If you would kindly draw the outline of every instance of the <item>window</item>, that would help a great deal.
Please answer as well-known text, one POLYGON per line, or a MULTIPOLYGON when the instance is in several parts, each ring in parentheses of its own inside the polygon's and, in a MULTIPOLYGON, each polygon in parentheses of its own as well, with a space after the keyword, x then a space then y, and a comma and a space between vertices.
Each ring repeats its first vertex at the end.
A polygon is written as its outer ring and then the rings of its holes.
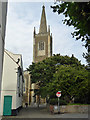
POLYGON ((40 42, 39 43, 39 50, 44 50, 44 42, 42 41, 40 42))
POLYGON ((21 69, 22 68, 18 67, 18 96, 21 97, 20 89, 21 89, 20 83, 21 81, 21 69))
POLYGON ((24 93, 25 91, 25 85, 24 87, 24 93))
POLYGON ((25 89, 26 85, 25 87, 26 81, 26 79, 24 79, 23 90, 24 93, 26 91, 26 87, 25 89))

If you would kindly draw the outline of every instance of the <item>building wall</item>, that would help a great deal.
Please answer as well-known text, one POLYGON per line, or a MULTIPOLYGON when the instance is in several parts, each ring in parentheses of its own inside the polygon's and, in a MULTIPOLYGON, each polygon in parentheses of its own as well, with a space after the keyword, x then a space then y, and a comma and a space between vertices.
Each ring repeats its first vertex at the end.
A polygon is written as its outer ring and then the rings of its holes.
POLYGON ((47 57, 48 57, 48 35, 47 34, 45 35, 36 35, 35 38, 35 44, 34 49, 35 47, 35 54, 34 52, 35 56, 35 61, 33 62, 37 62, 41 61, 47 57), (43 52, 41 56, 39 52, 42 52, 42 50, 38 50, 38 43, 41 41, 45 42, 45 51, 44 49, 45 53, 43 52))
POLYGON ((27 103, 29 107, 31 100, 30 94, 31 84, 30 75, 28 71, 24 71, 24 87, 23 96, 24 94, 23 99, 23 105, 24 107, 26 102, 27 103))
MULTIPOLYGON (((5 41, 4 42, 5 37, 5 33, 6 23, 6 19, 7 7, 7 3, 3 2, 5 3, 0 2, 0 82, 1 84, 2 71, 3 59, 4 47, 4 43, 5 41)), ((0 89, 1 91, 1 87, 0 85, 0 89)))
POLYGON ((17 82, 16 80, 17 76, 18 66, 5 52, 4 55, 4 62, 3 66, 4 64, 3 71, 2 81, 3 79, 2 84, 2 90, 11 90, 15 91, 16 90, 16 86, 17 82))
MULTIPOLYGON (((1 87, 2 75, 3 61, 4 47, 5 31, 6 25, 6 19, 7 7, 7 3, 3 2, 5 3, 0 2, 0 109, 1 107, 1 87)), ((1 108, 0 110, 0 115, 1 113, 1 108)))
POLYGON ((34 47, 33 52, 33 62, 38 62, 43 60, 48 57, 52 56, 52 40, 50 34, 46 33, 47 34, 36 34, 34 37, 34 44, 33 49, 34 47), (38 50, 38 44, 41 40, 42 41, 45 43, 45 50, 38 50))
MULTIPOLYGON (((21 106, 22 106, 22 95, 19 96, 20 91, 22 91, 22 87, 20 89, 20 86, 18 86, 19 82, 18 71, 18 67, 20 67, 14 62, 19 58, 21 59, 21 55, 17 55, 13 54, 12 53, 5 50, 7 52, 4 52, 4 61, 3 68, 2 83, 1 98, 1 103, 2 107, 1 105, 2 112, 1 110, 3 116, 3 110, 4 96, 7 95, 11 95, 12 97, 12 110, 15 109, 16 109, 21 106), (14 59, 9 58, 11 57, 14 59)), ((22 78, 20 78, 20 85, 22 86, 22 78)), ((20 65, 21 65, 21 61, 20 62, 19 66, 20 65)))
POLYGON ((32 83, 31 86, 31 104, 34 104, 32 103, 37 102, 37 97, 36 95, 36 100, 35 102, 35 97, 32 97, 35 95, 34 90, 34 89, 38 89, 38 85, 37 85, 34 83, 32 83))
POLYGON ((16 95, 16 109, 21 106, 22 106, 22 105, 23 99, 22 101, 23 97, 23 83, 22 79, 23 79, 21 75, 20 77, 20 81, 19 78, 19 74, 17 77, 17 88, 16 92, 17 90, 16 95), (19 82, 20 82, 20 83, 19 84, 19 82))

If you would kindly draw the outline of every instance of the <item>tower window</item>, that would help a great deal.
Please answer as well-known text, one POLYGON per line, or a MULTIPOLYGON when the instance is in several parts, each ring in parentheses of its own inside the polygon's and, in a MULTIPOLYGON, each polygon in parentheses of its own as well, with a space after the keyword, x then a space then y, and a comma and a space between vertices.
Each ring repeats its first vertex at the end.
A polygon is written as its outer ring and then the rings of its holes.
POLYGON ((39 43, 39 50, 44 50, 45 49, 44 46, 44 42, 42 41, 40 42, 39 43))

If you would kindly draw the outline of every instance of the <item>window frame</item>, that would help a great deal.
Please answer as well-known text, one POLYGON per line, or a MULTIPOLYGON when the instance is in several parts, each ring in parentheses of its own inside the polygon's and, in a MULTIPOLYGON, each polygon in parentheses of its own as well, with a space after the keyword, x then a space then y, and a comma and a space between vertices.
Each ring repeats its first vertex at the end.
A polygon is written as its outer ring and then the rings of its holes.
POLYGON ((40 41, 39 43, 38 41, 38 50, 45 50, 45 42, 44 41, 40 41))

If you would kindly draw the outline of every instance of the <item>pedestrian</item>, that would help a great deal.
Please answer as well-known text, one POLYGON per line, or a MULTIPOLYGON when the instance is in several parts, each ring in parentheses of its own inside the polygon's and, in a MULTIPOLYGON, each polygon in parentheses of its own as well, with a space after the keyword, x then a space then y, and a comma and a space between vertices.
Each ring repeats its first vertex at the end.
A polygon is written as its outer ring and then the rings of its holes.
POLYGON ((27 109, 28 106, 28 103, 25 103, 27 109))
POLYGON ((50 105, 50 110, 51 114, 54 114, 54 109, 53 105, 50 105))

